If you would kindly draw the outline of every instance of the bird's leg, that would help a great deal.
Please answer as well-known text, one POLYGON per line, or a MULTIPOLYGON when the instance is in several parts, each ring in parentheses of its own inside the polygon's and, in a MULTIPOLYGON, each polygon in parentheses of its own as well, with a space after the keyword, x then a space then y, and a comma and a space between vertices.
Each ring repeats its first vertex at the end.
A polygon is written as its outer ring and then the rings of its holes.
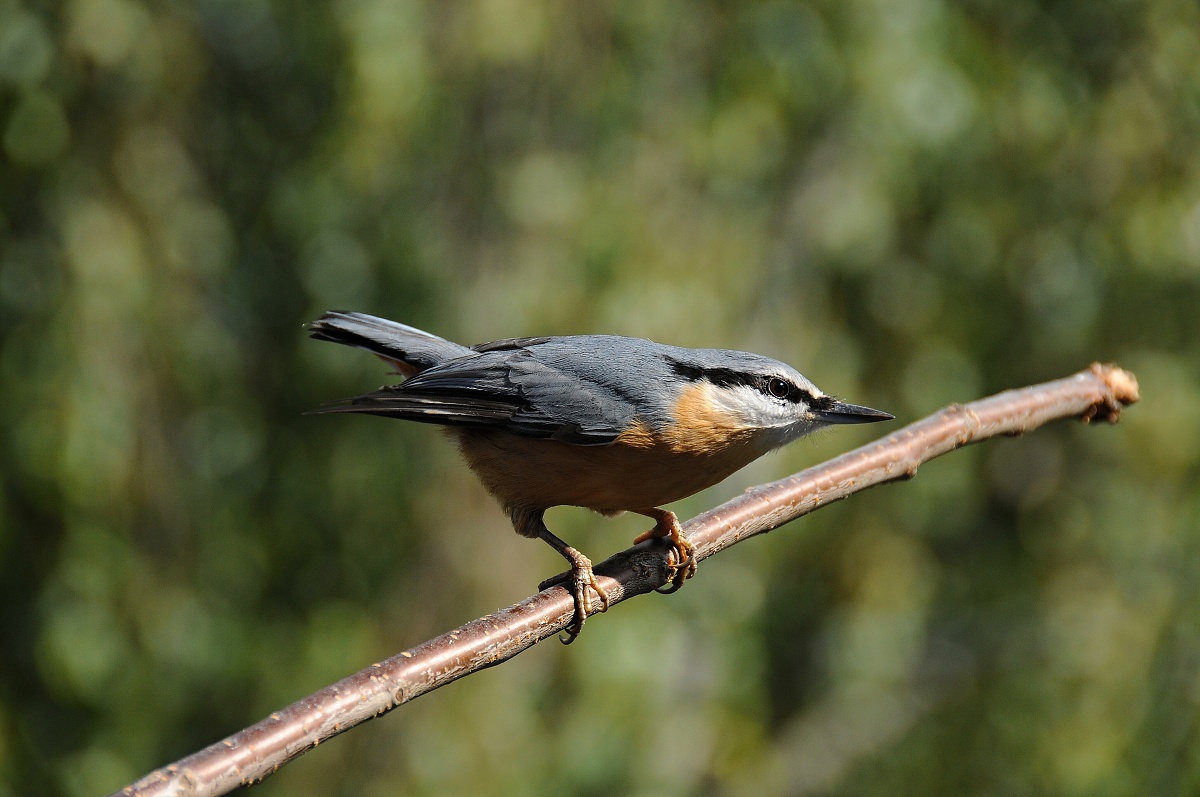
POLYGON ((668 563, 671 570, 669 589, 659 588, 658 591, 667 594, 678 590, 684 581, 695 574, 697 566, 694 546, 683 534, 677 517, 673 512, 656 508, 647 508, 632 511, 656 520, 656 527, 638 536, 634 541, 635 545, 645 540, 656 537, 668 539, 672 545, 672 559, 668 563))
MULTIPOLYGON (((600 611, 606 611, 609 606, 609 598, 606 591, 599 584, 594 574, 591 561, 586 556, 557 537, 542 524, 537 536, 549 544, 571 564, 571 592, 573 597, 575 610, 573 622, 566 630, 568 636, 561 641, 569 645, 579 634, 590 611, 590 597, 587 592, 589 588, 595 591, 600 599, 600 611)), ((551 579, 539 586, 544 589, 558 580, 551 579)))

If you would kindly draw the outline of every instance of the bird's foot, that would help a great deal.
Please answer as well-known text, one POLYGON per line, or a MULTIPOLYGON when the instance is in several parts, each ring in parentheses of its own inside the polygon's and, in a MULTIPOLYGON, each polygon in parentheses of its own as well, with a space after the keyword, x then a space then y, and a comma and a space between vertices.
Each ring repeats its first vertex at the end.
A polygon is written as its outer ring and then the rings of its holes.
POLYGON ((566 545, 559 551, 571 564, 571 571, 554 577, 539 584, 539 591, 554 586, 564 586, 571 592, 574 604, 574 616, 571 624, 565 629, 567 636, 559 639, 565 644, 571 644, 580 633, 587 617, 592 611, 589 590, 594 590, 600 601, 599 611, 606 612, 610 604, 607 592, 596 579, 590 559, 577 550, 566 545), (570 587, 566 586, 569 579, 570 587))
POLYGON ((658 520, 654 528, 638 536, 634 541, 635 545, 651 538, 665 538, 671 543, 671 549, 667 564, 670 571, 669 584, 656 589, 660 593, 669 594, 678 590, 684 581, 695 574, 697 567, 695 547, 683 534, 677 516, 671 511, 657 510, 653 513, 646 513, 658 520))

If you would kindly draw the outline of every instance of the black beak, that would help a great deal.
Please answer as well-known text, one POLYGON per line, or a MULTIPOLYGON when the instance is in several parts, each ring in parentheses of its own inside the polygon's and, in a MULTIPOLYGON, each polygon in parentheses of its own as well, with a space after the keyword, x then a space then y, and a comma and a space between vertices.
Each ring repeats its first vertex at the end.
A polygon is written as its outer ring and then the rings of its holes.
POLYGON ((826 423, 835 424, 859 424, 891 420, 895 417, 888 413, 862 406, 844 403, 835 400, 832 405, 816 412, 817 419, 826 423))

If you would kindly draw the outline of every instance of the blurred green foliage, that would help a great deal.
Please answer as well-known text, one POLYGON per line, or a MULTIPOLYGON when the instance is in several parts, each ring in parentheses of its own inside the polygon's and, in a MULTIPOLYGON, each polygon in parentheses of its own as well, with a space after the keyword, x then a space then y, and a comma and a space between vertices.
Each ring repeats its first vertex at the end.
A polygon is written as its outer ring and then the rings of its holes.
MULTIPOLYGON (((678 596, 638 600, 592 622, 573 648, 548 645, 438 692, 308 754, 257 790, 263 794, 1167 795, 1200 791, 1200 6, 1184 0, 875 0, 731 3, 336 0, 0 0, 0 469, 0 795, 103 793, 240 728, 343 675, 527 594, 562 563, 548 547, 518 538, 435 429, 372 418, 304 417, 302 411, 386 381, 373 357, 306 339, 301 323, 332 307, 372 311, 466 342, 529 334, 615 332, 680 344, 752 349, 790 361, 826 389, 912 420, 940 406, 1115 360, 1139 375, 1145 399, 1114 429, 1065 424, 958 452, 925 467, 917 480, 859 496, 710 561, 678 596)), ((878 429, 842 429, 793 446, 675 508, 686 517, 738 491, 866 441, 878 429)), ((555 509, 550 526, 597 559, 623 547, 646 523, 555 509)))

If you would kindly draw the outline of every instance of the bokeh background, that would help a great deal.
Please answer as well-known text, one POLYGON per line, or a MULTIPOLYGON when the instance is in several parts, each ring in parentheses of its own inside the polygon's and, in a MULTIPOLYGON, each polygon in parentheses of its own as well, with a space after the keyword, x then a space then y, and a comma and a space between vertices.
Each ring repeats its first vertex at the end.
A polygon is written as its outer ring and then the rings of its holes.
MULTIPOLYGON (((343 675, 525 595, 563 563, 547 546, 518 538, 436 429, 373 418, 303 416, 306 409, 386 382, 381 363, 362 353, 306 339, 303 323, 331 307, 372 311, 467 343, 520 335, 607 332, 762 352, 790 361, 828 391, 912 420, 942 405, 1116 361, 1139 375, 1144 398, 1116 428, 1060 423, 1020 439, 990 441, 925 466, 917 479, 861 495, 710 560, 677 596, 641 598, 593 621, 572 648, 547 643, 321 746, 256 789, 256 794, 1169 795, 1200 791, 1200 6, 1189 0, 830 0, 729 3, 337 0, 0 0, 0 795, 99 795, 212 742, 343 675)), ((771 456, 675 509, 683 516, 871 439, 879 427, 835 430, 771 456)), ((598 559, 624 547, 646 521, 554 509, 550 527, 598 559)))

